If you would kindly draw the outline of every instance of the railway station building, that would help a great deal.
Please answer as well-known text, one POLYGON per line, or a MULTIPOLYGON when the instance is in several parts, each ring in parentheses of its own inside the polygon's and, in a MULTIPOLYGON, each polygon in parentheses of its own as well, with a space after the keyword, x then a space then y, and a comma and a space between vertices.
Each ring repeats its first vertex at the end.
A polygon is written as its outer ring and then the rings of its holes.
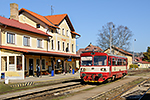
POLYGON ((51 71, 55 74, 57 74, 65 72, 69 72, 69 68, 71 67, 72 71, 75 71, 76 67, 76 60, 79 59, 79 55, 76 55, 76 41, 80 36, 80 34, 76 33, 74 28, 67 14, 66 14, 43 16, 31 11, 24 8, 23 8, 18 11, 18 5, 14 3, 10 4, 10 19, 5 18, 0 16, 0 60, 0 77, 3 78, 8 76, 12 79, 24 79, 24 77, 29 76, 35 76, 36 74, 37 66, 40 66, 40 70, 42 75, 52 74, 51 71))

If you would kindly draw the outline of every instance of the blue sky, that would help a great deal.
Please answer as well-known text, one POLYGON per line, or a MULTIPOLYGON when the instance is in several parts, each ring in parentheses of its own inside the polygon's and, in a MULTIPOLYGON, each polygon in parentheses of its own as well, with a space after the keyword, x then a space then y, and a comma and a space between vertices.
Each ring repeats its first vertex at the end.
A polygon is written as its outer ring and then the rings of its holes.
POLYGON ((0 5, 0 15, 4 16, 8 18, 9 18, 10 14, 10 3, 16 3, 19 5, 19 9, 24 8, 25 8, 39 14, 44 16, 52 14, 51 13, 51 5, 53 6, 54 12, 53 14, 64 14, 64 13, 68 14, 71 21, 77 33, 81 34, 81 39, 80 37, 77 41, 78 45, 78 49, 81 48, 85 48, 91 41, 93 45, 97 45, 97 41, 96 43, 97 38, 98 30, 101 30, 103 25, 104 25, 109 22, 113 22, 116 26, 121 25, 126 26, 132 31, 133 35, 131 42, 130 49, 128 50, 138 52, 144 52, 146 51, 148 46, 150 46, 150 0, 1 0, 0 5), (136 39, 136 41, 132 40, 136 39), (133 47, 133 43, 134 41, 134 45, 133 47))

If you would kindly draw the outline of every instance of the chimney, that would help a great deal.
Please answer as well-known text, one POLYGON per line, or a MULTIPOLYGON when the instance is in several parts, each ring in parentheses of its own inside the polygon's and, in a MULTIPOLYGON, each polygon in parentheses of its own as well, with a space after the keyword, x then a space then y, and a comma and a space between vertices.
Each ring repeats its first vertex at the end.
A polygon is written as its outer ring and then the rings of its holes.
POLYGON ((11 3, 10 6, 10 19, 12 19, 19 20, 18 13, 18 4, 14 3, 11 3))

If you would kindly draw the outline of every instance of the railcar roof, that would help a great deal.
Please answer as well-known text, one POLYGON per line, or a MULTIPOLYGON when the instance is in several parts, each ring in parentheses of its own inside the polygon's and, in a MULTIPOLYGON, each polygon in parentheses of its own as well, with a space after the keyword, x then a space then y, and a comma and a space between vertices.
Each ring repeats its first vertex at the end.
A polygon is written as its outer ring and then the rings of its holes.
POLYGON ((82 53, 82 54, 86 53, 84 54, 91 53, 100 53, 105 54, 109 56, 113 56, 117 57, 128 58, 124 56, 123 56, 110 54, 98 51, 93 51, 95 52, 91 51, 87 51, 82 53))

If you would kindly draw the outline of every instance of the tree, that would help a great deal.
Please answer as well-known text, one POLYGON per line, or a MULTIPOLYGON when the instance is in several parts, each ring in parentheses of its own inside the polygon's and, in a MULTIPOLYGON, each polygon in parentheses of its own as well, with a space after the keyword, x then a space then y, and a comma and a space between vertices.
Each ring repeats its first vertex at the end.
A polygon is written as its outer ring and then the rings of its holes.
POLYGON ((150 47, 148 47, 147 50, 147 52, 144 52, 143 55, 144 56, 143 60, 146 61, 150 62, 150 47))
POLYGON ((114 22, 110 22, 105 25, 101 27, 103 28, 100 30, 99 29, 98 39, 97 37, 97 42, 100 47, 105 50, 106 49, 110 47, 110 44, 112 47, 112 45, 120 48, 124 50, 128 50, 129 48, 130 42, 131 36, 132 38, 132 33, 128 27, 126 26, 119 25, 116 29, 115 25, 112 23, 114 22))

